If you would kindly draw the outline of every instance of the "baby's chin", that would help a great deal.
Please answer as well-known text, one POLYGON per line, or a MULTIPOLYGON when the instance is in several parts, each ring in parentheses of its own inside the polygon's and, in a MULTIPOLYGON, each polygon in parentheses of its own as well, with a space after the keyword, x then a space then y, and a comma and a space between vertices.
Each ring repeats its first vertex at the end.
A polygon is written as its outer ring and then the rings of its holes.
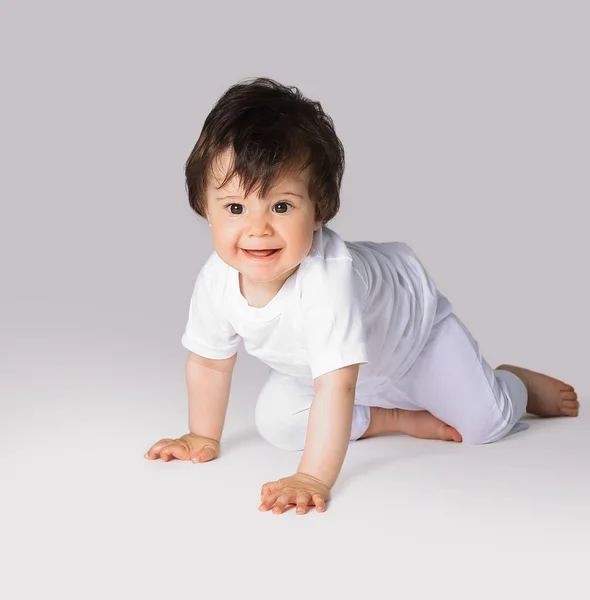
POLYGON ((267 273, 264 269, 250 269, 233 267, 239 271, 242 277, 247 279, 252 285, 268 285, 280 283, 281 285, 297 271, 300 265, 296 264, 295 266, 287 268, 281 268, 277 270, 270 269, 267 273))

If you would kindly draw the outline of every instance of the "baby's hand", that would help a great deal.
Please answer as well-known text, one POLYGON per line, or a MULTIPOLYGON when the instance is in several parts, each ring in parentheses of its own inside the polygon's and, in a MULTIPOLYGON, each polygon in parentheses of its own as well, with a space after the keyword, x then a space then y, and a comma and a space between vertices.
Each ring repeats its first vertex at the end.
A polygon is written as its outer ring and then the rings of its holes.
POLYGON ((190 433, 176 439, 163 438, 152 446, 144 456, 148 459, 156 459, 159 457, 165 462, 175 459, 190 460, 194 463, 205 462, 215 459, 219 456, 220 445, 217 440, 199 436, 190 433))
POLYGON ((293 476, 264 484, 261 491, 261 504, 258 510, 267 511, 274 506, 272 513, 279 514, 284 512, 288 505, 295 504, 297 514, 305 514, 310 506, 315 506, 317 512, 324 512, 330 495, 330 489, 319 480, 304 473, 298 473, 293 476))

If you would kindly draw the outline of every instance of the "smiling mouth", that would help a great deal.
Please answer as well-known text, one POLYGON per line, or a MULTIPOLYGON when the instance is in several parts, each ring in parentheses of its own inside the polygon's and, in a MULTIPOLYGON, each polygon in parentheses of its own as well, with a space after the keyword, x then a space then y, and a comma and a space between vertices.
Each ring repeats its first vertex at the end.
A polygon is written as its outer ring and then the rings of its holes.
POLYGON ((249 250, 242 248, 243 251, 248 255, 255 258, 265 258, 276 255, 281 249, 269 249, 253 250, 249 250))

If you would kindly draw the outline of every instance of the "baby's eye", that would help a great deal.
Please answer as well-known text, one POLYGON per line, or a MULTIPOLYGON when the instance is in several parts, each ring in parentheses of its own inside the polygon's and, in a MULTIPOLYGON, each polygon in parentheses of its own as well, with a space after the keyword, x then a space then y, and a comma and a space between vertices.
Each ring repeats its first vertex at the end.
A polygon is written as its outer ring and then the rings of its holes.
POLYGON ((234 212, 232 208, 234 207, 238 207, 242 208, 242 204, 232 203, 227 205, 226 205, 225 209, 230 208, 230 213, 234 215, 239 215, 242 213, 240 212, 234 212))
MULTIPOLYGON (((243 214, 242 211, 243 205, 236 203, 230 203, 225 206, 225 209, 230 209, 230 214, 237 216, 243 214), (238 206, 240 208, 234 208, 238 206)), ((274 208, 277 208, 277 214, 286 214, 292 206, 290 203, 282 201, 274 205, 274 208)))
POLYGON ((279 215, 280 214, 286 214, 284 213, 288 212, 288 207, 292 207, 292 205, 287 202, 280 202, 275 205, 275 209, 277 207, 285 207, 285 209, 278 210, 279 215))

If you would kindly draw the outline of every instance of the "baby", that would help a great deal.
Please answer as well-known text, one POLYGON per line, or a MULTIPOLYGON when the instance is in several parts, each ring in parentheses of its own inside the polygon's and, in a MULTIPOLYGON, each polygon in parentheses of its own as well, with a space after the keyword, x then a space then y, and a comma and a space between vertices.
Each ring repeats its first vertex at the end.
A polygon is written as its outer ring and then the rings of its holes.
POLYGON ((344 149, 320 103, 304 98, 296 87, 286 87, 265 77, 234 84, 219 100, 206 119, 199 138, 185 165, 189 205, 210 224, 215 249, 199 272, 192 294, 182 344, 189 352, 186 368, 190 432, 177 439, 161 439, 145 454, 147 459, 209 461, 218 457, 238 345, 243 339, 245 350, 272 368, 256 402, 255 421, 260 435, 277 448, 303 452, 296 474, 262 485, 260 509, 280 514, 293 504, 300 515, 311 509, 324 512, 351 441, 389 433, 472 444, 488 444, 526 427, 519 421, 526 412, 541 416, 578 416, 579 405, 574 387, 550 376, 506 364, 493 369, 483 358, 478 345, 411 249, 405 243, 348 242, 325 225, 338 213, 340 188, 344 169, 344 149))

